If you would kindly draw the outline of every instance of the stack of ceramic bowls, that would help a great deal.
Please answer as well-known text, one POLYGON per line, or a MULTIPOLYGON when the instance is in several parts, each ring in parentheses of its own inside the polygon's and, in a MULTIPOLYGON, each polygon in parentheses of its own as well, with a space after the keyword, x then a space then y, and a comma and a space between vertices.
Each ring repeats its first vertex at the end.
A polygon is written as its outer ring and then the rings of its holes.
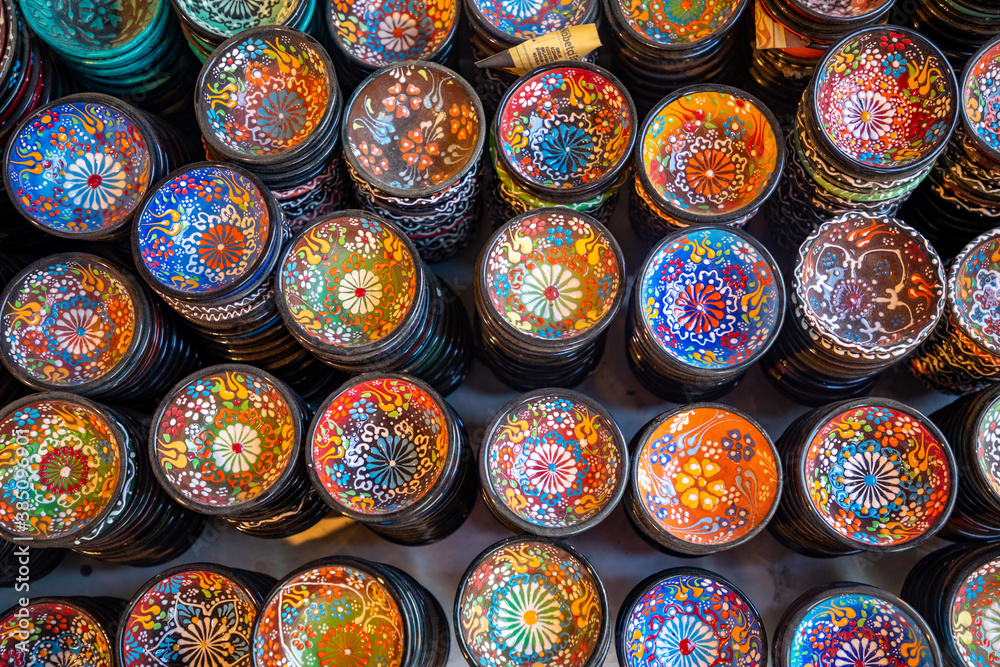
POLYGON ((973 238, 1000 225, 1000 90, 996 84, 1000 79, 1000 36, 991 41, 971 59, 961 78, 960 122, 946 149, 926 179, 904 206, 900 215, 927 237, 944 256, 953 257, 973 238))
POLYGON ((566 543, 535 537, 512 537, 492 545, 476 557, 463 576, 456 594, 453 620, 459 647, 470 667, 501 667, 509 665, 572 664, 577 667, 601 667, 611 644, 612 624, 606 591, 596 571, 584 557, 566 543))
POLYGON ((65 555, 66 551, 62 549, 32 549, 16 543, 0 540, 0 588, 8 588, 15 587, 19 584, 30 584, 50 574, 59 564, 65 555))
POLYGON ((329 370, 298 344, 284 326, 274 299, 274 273, 289 237, 283 214, 275 199, 257 177, 234 164, 196 163, 174 172, 153 187, 136 214, 132 242, 133 258, 141 276, 157 294, 194 328, 206 349, 218 358, 257 366, 282 378, 308 398, 330 390, 332 380, 329 370))
POLYGON ((851 665, 876 662, 888 665, 912 665, 916 667, 943 667, 937 642, 925 620, 905 602, 889 592, 864 584, 838 582, 807 591, 792 603, 779 621, 772 646, 771 659, 774 667, 804 667, 820 664, 827 660, 851 661, 851 665))
POLYGON ((317 221, 298 235, 280 264, 277 279, 277 302, 287 327, 303 346, 329 365, 351 374, 379 371, 399 372, 418 377, 442 394, 448 394, 464 380, 469 370, 473 349, 472 335, 464 309, 456 294, 427 268, 406 236, 391 223, 361 210, 346 210, 317 221))
POLYGON ((628 453, 620 430, 608 411, 591 399, 579 393, 558 389, 543 389, 519 396, 501 408, 487 426, 479 454, 479 472, 485 504, 498 521, 513 531, 560 539, 583 532, 603 521, 617 505, 625 490, 628 467, 628 453))
POLYGON ((199 356, 169 311, 151 297, 137 278, 118 264, 82 252, 52 255, 28 266, 9 283, 0 297, 0 358, 14 376, 34 390, 67 391, 110 402, 140 403, 159 399, 175 381, 198 366, 199 356))
POLYGON ((605 224, 609 222, 622 184, 627 180, 639 121, 631 96, 618 79, 602 68, 582 62, 562 62, 536 68, 523 76, 508 90, 501 103, 491 131, 491 157, 495 172, 492 187, 493 224, 498 227, 517 215, 536 208, 563 206, 588 214, 605 224))
POLYGON ((666 412, 647 423, 630 443, 629 487, 624 502, 626 514, 639 535, 655 548, 674 555, 696 557, 729 549, 746 543, 763 530, 777 509, 782 487, 781 466, 777 451, 765 430, 747 415, 735 409, 712 403, 695 403, 666 412))
POLYGON ((940 50, 913 30, 890 25, 858 30, 828 50, 817 66, 812 81, 799 106, 792 131, 788 133, 786 167, 780 185, 767 205, 772 233, 781 245, 794 249, 821 223, 848 212, 866 212, 875 215, 895 215, 900 205, 921 182, 945 147, 957 120, 958 92, 953 71, 940 50))
POLYGON ((326 0, 326 19, 334 48, 331 53, 345 92, 353 91, 363 79, 376 70, 401 61, 418 60, 446 64, 457 59, 452 47, 460 19, 460 0, 418 0, 403 4, 395 0, 380 0, 376 2, 346 2, 342 0, 326 0))
POLYGON ((768 663, 768 647, 764 624, 753 604, 740 589, 719 574, 696 568, 672 568, 652 575, 635 586, 625 599, 618 614, 615 636, 615 644, 619 666, 624 667, 658 667, 664 664, 684 664, 692 654, 706 664, 726 664, 747 667, 765 667, 768 663), (705 619, 713 619, 710 625, 705 619))
POLYGON ((946 291, 946 311, 936 329, 908 362, 912 373, 938 391, 957 394, 969 393, 983 388, 1000 379, 1000 316, 995 305, 1000 285, 1000 227, 982 235, 966 246, 950 265, 946 291))
POLYGON ((665 95, 695 83, 731 82, 737 79, 742 59, 736 57, 743 47, 739 32, 740 18, 748 4, 747 0, 711 0, 707 2, 687 3, 682 0, 668 0, 662 3, 648 0, 603 0, 604 12, 611 33, 616 70, 633 96, 640 117, 644 117, 665 95))
POLYGON ((478 96, 469 84, 451 69, 426 61, 407 61, 377 70, 358 87, 344 111, 341 141, 358 205, 396 224, 408 236, 426 263, 440 261, 456 255, 475 236, 480 215, 480 186, 483 170, 482 156, 487 124, 478 96))
POLYGON ((224 665, 235 667, 250 664, 253 624, 265 596, 276 581, 269 576, 207 563, 194 563, 171 568, 154 576, 135 593, 122 616, 116 638, 117 667, 149 667, 153 665, 173 667, 220 667, 224 665))
POLYGON ((408 574, 392 566, 344 556, 335 556, 312 562, 292 572, 274 587, 262 605, 254 626, 251 651, 254 667, 290 667, 296 665, 333 664, 341 654, 352 665, 389 665, 401 667, 445 667, 450 645, 450 635, 445 615, 438 601, 408 574), (301 641, 298 629, 304 626, 311 628, 307 641, 301 641))
POLYGON ((172 502, 154 481, 139 426, 127 418, 79 396, 54 392, 28 396, 0 409, 0 442, 12 452, 9 462, 0 473, 0 482, 16 491, 9 499, 0 500, 0 506, 8 509, 0 521, 0 537, 29 546, 67 548, 105 561, 144 566, 165 562, 179 556, 197 539, 202 527, 202 519, 172 502))
POLYGON ((317 35, 323 31, 321 13, 318 9, 316 0, 275 0, 268 2, 243 3, 219 2, 212 0, 170 0, 181 22, 181 29, 191 49, 200 62, 205 62, 222 42, 247 30, 262 26, 280 25, 317 35))
POLYGON ((119 622, 119 616, 126 602, 117 598, 91 597, 47 597, 32 599, 24 606, 17 605, 0 614, 0 655, 11 667, 50 665, 59 660, 68 665, 111 667, 117 663, 114 641, 119 622))
POLYGON ((868 393, 882 373, 912 353, 933 331, 945 308, 945 273, 937 254, 920 234, 895 218, 852 213, 821 225, 808 237, 799 250, 791 281, 789 306, 781 335, 760 364, 766 376, 779 391, 802 404, 819 405, 868 393))
POLYGON ((912 408, 887 399, 871 398, 838 402, 810 411, 791 424, 776 443, 786 473, 783 496, 769 530, 783 545, 812 557, 831 557, 866 551, 885 553, 914 548, 929 539, 947 523, 957 494, 956 464, 946 439, 929 419, 912 408))
POLYGON ((931 553, 918 562, 909 573, 902 587, 901 596, 923 615, 931 629, 940 641, 945 665, 952 667, 975 667, 988 664, 996 657, 994 616, 996 608, 1000 607, 1000 547, 995 543, 983 545, 952 545, 931 553))
MULTIPOLYGON (((599 20, 600 0, 534 0, 523 4, 504 2, 500 0, 465 0, 465 13, 471 29, 472 56, 477 60, 482 60, 512 48, 525 41, 570 27, 593 23, 599 20)), ((488 115, 492 117, 506 91, 517 80, 518 75, 504 69, 476 68, 474 84, 488 115)), ((596 62, 596 53, 591 53, 584 59, 590 62, 596 62)))
POLYGON ((624 256, 614 236, 604 226, 586 214, 556 207, 531 211, 513 219, 494 234, 481 251, 474 274, 474 295, 479 342, 485 362, 504 383, 521 390, 552 386, 575 386, 594 370, 602 357, 608 326, 618 311, 626 291, 624 256))
POLYGON ((709 225, 677 232, 660 242, 646 258, 636 279, 627 312, 626 337, 629 363, 634 374, 649 391, 666 400, 681 403, 714 399, 733 389, 749 367, 771 346, 781 327, 785 305, 785 289, 779 269, 766 249, 746 232, 730 227, 709 225))
POLYGON ((168 115, 184 114, 190 103, 189 94, 194 61, 185 44, 176 18, 167 0, 123 0, 112 4, 90 7, 73 3, 54 4, 40 0, 28 0, 19 3, 24 20, 73 73, 73 79, 84 88, 123 98, 130 103, 168 115))
POLYGON ((478 491, 472 453, 465 428, 457 414, 431 387, 418 380, 401 375, 369 374, 353 379, 336 391, 318 410, 310 428, 306 451, 309 474, 317 491, 332 508, 389 540, 404 545, 424 545, 442 539, 458 529, 471 512, 478 491))
POLYGON ((72 240, 95 241, 121 241, 128 238, 134 213, 151 185, 191 156, 190 148, 177 132, 162 121, 112 97, 87 93, 64 97, 25 116, 13 133, 4 155, 3 177, 6 190, 18 213, 44 232, 72 240))
POLYGON ((295 232, 314 218, 339 209, 343 202, 343 177, 340 165, 339 126, 343 102, 332 63, 325 49, 315 39, 300 31, 281 26, 265 26, 247 30, 221 44, 204 64, 195 91, 195 113, 209 159, 235 163, 254 173, 271 189, 287 216, 290 227, 295 232))
POLYGON ((1000 30, 1000 6, 988 0, 926 0, 916 4, 914 13, 910 18, 909 24, 932 40, 945 53, 956 69, 961 69, 980 46, 993 39, 1000 30))
POLYGON ((167 393, 153 417, 147 444, 153 472, 167 494, 180 504, 197 513, 220 517, 242 532, 262 538, 282 538, 305 531, 325 516, 329 510, 312 489, 305 471, 303 445, 309 413, 304 402, 277 378, 250 366, 222 365, 202 369, 182 380, 167 393))
POLYGON ((630 209, 630 219, 634 232, 646 242, 654 242, 674 231, 707 223, 726 224, 736 227, 744 226, 777 187, 782 171, 785 153, 780 126, 771 111, 755 98, 738 89, 717 85, 697 85, 680 89, 661 101, 645 119, 635 157, 635 177, 630 209))
POLYGON ((762 0, 755 4, 756 37, 747 75, 750 88, 782 116, 794 114, 796 102, 802 95, 816 66, 827 50, 851 32, 885 22, 896 0, 762 0))
POLYGON ((994 385, 975 394, 963 397, 930 416, 947 438, 953 450, 960 475, 960 490, 953 514, 941 534, 957 541, 1000 538, 1000 385, 994 385))

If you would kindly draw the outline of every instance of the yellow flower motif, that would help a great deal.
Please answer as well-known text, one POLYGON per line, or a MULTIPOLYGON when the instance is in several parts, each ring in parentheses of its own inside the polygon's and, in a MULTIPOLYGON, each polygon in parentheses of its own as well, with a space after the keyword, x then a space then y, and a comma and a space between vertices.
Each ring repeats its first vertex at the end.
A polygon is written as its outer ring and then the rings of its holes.
POLYGON ((675 488, 681 494, 680 498, 682 503, 692 509, 702 508, 706 511, 714 510, 718 506, 721 496, 725 493, 726 485, 724 480, 709 480, 721 471, 721 465, 707 459, 702 459, 700 463, 696 458, 692 457, 682 467, 682 473, 678 475, 675 481, 675 488))

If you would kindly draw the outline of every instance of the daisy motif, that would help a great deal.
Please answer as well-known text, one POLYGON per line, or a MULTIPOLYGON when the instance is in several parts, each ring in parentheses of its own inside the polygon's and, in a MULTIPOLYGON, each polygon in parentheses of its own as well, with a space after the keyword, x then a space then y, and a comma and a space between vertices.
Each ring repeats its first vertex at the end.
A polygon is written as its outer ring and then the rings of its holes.
POLYGON ((870 90, 854 92, 845 102, 843 116, 845 124, 854 137, 864 140, 877 140, 889 130, 895 111, 885 97, 880 93, 870 90))
POLYGON ((342 279, 338 289, 338 295, 339 299, 346 309, 356 315, 365 315, 372 311, 381 301, 383 290, 377 276, 369 270, 363 268, 348 272, 342 279))
POLYGON ((64 176, 64 189, 69 199, 77 206, 96 211, 108 208, 123 194, 126 183, 126 176, 121 164, 108 155, 101 153, 86 153, 67 167, 64 176))

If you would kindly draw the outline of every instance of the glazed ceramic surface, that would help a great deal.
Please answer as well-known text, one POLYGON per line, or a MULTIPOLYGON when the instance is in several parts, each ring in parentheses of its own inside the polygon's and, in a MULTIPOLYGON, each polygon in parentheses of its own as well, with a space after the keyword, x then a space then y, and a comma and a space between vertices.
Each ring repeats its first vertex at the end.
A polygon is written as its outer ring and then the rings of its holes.
POLYGON ((484 17, 487 22, 500 32, 518 41, 527 40, 568 27, 580 24, 593 7, 593 3, 583 0, 473 0, 474 5, 484 17))
POLYGON ((903 168, 936 154, 947 141, 956 118, 958 98, 954 75, 949 64, 929 42, 913 31, 899 28, 879 27, 860 32, 829 51, 817 68, 813 85, 813 101, 822 132, 843 156, 862 166, 876 168, 903 168))
POLYGON ((303 0, 242 0, 238 1, 220 0, 216 1, 194 0, 176 0, 178 6, 186 18, 199 27, 212 34, 227 38, 254 27, 269 25, 285 25, 297 13, 303 0))
POLYGON ((992 149, 994 159, 1000 159, 1000 38, 992 42, 977 58, 968 65, 963 82, 962 99, 964 127, 980 144, 992 149))
POLYGON ((983 411, 975 431, 975 454, 983 477, 994 493, 1000 496, 1000 397, 983 411))
POLYGON ((285 582, 274 592, 261 608, 253 639, 253 664, 257 667, 363 667, 369 665, 384 667, 398 667, 402 665, 404 647, 403 620, 399 607, 392 594, 379 579, 357 568, 339 565, 323 565, 305 571, 285 582))
POLYGON ((34 116, 11 141, 5 168, 11 194, 30 218, 39 225, 63 233, 92 233, 115 227, 127 221, 150 185, 156 159, 144 133, 134 120, 118 109, 99 103, 74 102, 57 105, 34 116))
POLYGON ((507 166, 524 181, 537 187, 555 191, 585 189, 617 172, 630 156, 636 131, 634 115, 624 89, 599 71, 559 64, 520 80, 508 94, 498 114, 498 146, 507 166))
POLYGON ((0 420, 0 451, 7 453, 0 463, 0 485, 5 491, 0 500, 0 525, 11 535, 39 540, 56 539, 78 532, 97 518, 113 501, 124 473, 119 441, 104 417, 87 406, 59 399, 50 399, 27 403, 0 420))
POLYGON ((781 169, 778 140, 771 120, 754 101, 745 99, 734 92, 703 90, 682 96, 658 108, 647 125, 640 146, 643 169, 659 203, 693 216, 714 216, 730 214, 762 200, 774 185, 781 169))
POLYGON ((133 601, 129 615, 123 619, 124 629, 121 635, 119 649, 123 667, 247 667, 251 666, 250 645, 253 622, 257 612, 257 605, 241 584, 215 572, 194 569, 178 573, 161 580, 133 601))
POLYGON ((866 594, 843 594, 832 596, 809 607, 801 621, 791 631, 788 664, 794 667, 823 664, 860 665, 876 664, 886 667, 933 667, 937 662, 934 658, 935 652, 928 643, 927 637, 907 612, 888 601, 866 594))
POLYGON ((189 168, 174 175, 151 194, 138 217, 136 231, 142 262, 155 281, 168 288, 190 295, 204 295, 232 287, 251 274, 265 250, 269 236, 273 232, 271 216, 264 195, 252 181, 243 174, 220 165, 189 168))
POLYGON ((450 434, 444 409, 429 393, 414 383, 399 378, 372 378, 352 386, 335 396, 323 412, 315 418, 310 457, 316 475, 328 495, 349 510, 374 517, 399 511, 421 501, 440 477, 448 458, 450 434))
POLYGON ((947 448, 922 421, 912 415, 892 408, 871 406, 851 408, 830 418, 805 445, 803 469, 804 484, 812 507, 822 520, 838 534, 852 541, 875 546, 899 546, 919 537, 936 525, 949 506, 949 498, 955 483, 947 448))
POLYGON ((423 60, 439 51, 453 34, 458 17, 458 3, 453 0, 342 0, 329 3, 328 17, 339 46, 348 54, 374 68, 405 60, 423 60))
POLYGON ((973 667, 987 667, 1000 657, 998 650, 1000 643, 1000 561, 992 560, 973 571, 961 582, 950 602, 949 624, 950 634, 949 641, 966 666, 973 667))
POLYGON ((13 613, 0 621, 0 652, 14 652, 21 643, 27 646, 27 654, 22 656, 24 663, 12 662, 11 665, 54 666, 71 665, 75 667, 111 667, 114 663, 114 655, 107 637, 98 622, 89 614, 73 606, 55 601, 43 601, 27 606, 27 616, 18 616, 13 613))
POLYGON ((616 426, 578 395, 568 396, 554 394, 531 396, 502 415, 488 437, 480 456, 485 457, 485 468, 491 489, 509 511, 526 522, 545 528, 565 528, 588 520, 614 502, 621 477, 627 474, 616 426))
POLYGON ((615 240, 584 217, 566 209, 541 209, 504 228, 487 249, 484 261, 486 297, 498 317, 515 329, 533 338, 561 340, 572 339, 604 324, 609 313, 613 313, 619 295, 626 287, 615 240))
POLYGON ((731 24, 744 4, 738 0, 615 0, 628 26, 640 35, 654 42, 665 45, 676 44, 689 44, 709 37, 731 24))
POLYGON ((155 425, 153 462, 171 489, 171 493, 199 506, 224 508, 237 506, 270 491, 294 461, 293 456, 297 449, 294 414, 298 407, 289 404, 277 386, 262 376, 242 370, 219 370, 205 374, 181 387, 162 406, 155 425))
POLYGON ((758 355, 766 348, 782 317, 781 279, 761 249, 726 228, 709 228, 687 231, 660 244, 647 259, 638 288, 644 325, 662 350, 682 364, 707 369, 724 368, 746 362, 758 355))
POLYGON ((129 288, 118 274, 94 256, 74 255, 53 258, 61 260, 28 272, 12 288, 0 309, 0 324, 3 330, 5 352, 20 370, 35 380, 56 386, 69 388, 104 378, 120 364, 129 350, 136 332, 136 306, 129 288))
POLYGON ((56 46, 62 51, 86 58, 95 56, 100 57, 127 49, 134 41, 146 34, 154 24, 156 18, 164 11, 169 11, 166 0, 118 0, 114 2, 58 0, 54 2, 46 0, 25 0, 17 4, 34 32, 44 36, 45 41, 56 46))
POLYGON ((335 76, 329 68, 328 57, 317 42, 302 33, 287 29, 271 28, 232 40, 215 52, 202 71, 196 96, 202 129, 211 133, 210 139, 237 156, 248 158, 281 154, 297 147, 328 120, 330 101, 337 93, 335 76))
POLYGON ((341 346, 358 345, 378 341, 393 332, 413 305, 416 295, 418 263, 397 231, 376 218, 357 212, 317 222, 295 240, 279 269, 280 295, 303 334, 325 344, 341 346))
POLYGON ((969 244, 951 267, 949 279, 949 310, 965 334, 988 351, 995 354, 1000 353, 1000 279, 1000 232, 989 232, 969 244))
POLYGON ((463 582, 456 610, 459 633, 472 662, 482 667, 509 667, 539 663, 556 667, 573 667, 585 664, 598 646, 603 626, 607 621, 601 603, 600 583, 577 558, 556 544, 525 539, 502 545, 485 556, 463 582))
POLYGON ((800 8, 810 13, 834 19, 850 19, 864 17, 878 12, 894 1, 892 0, 791 0, 790 4, 795 8, 800 8))
POLYGON ((428 64, 394 66, 370 80, 356 92, 345 114, 345 150, 350 151, 362 173, 372 181, 400 190, 445 189, 468 171, 479 156, 485 130, 480 108, 473 102, 471 89, 456 74, 445 68, 428 64))
POLYGON ((895 218, 850 215, 822 225, 802 246, 793 276, 793 284, 807 322, 821 335, 839 346, 897 356, 910 350, 930 333, 944 309, 945 274, 937 254, 919 234, 895 218))
POLYGON ((710 576, 707 571, 702 574, 679 572, 659 580, 643 593, 629 610, 621 633, 625 651, 620 657, 625 667, 706 667, 710 665, 728 665, 732 667, 756 667, 763 664, 767 649, 765 632, 758 615, 751 602, 731 586, 710 576))
POLYGON ((700 545, 722 545, 740 540, 758 527, 768 518, 777 499, 780 487, 780 470, 769 437, 756 425, 737 413, 715 406, 699 406, 692 409, 680 411, 660 424, 644 437, 637 452, 635 486, 641 504, 656 525, 680 541, 700 545))

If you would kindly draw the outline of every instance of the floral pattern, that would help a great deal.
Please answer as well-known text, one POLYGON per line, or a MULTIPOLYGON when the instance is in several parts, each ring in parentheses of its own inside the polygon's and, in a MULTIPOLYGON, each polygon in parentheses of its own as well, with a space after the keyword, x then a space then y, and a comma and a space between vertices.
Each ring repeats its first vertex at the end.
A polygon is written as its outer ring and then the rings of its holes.
POLYGON ((830 665, 834 667, 932 667, 936 662, 935 657, 936 649, 931 649, 925 632, 907 611, 887 599, 867 594, 837 594, 833 592, 830 597, 814 603, 805 610, 796 626, 790 629, 789 664, 830 665))
POLYGON ((954 591, 947 621, 951 635, 946 640, 966 665, 970 667, 990 667, 1000 656, 1000 562, 994 559, 986 562, 968 574, 954 591))
POLYGON ((92 525, 113 501, 124 476, 119 436, 103 415, 80 403, 63 400, 42 400, 22 404, 0 418, 0 524, 7 535, 41 541, 60 539, 92 525), (22 492, 24 482, 17 483, 26 470, 29 493, 22 492))
POLYGON ((1000 396, 983 410, 976 426, 974 438, 975 458, 978 463, 983 478, 996 495, 1000 496, 1000 396))
POLYGON ((985 234, 968 245, 952 266, 949 278, 949 308, 953 317, 963 333, 991 353, 1000 354, 1000 277, 1000 232, 993 231, 985 234))
POLYGON ((437 482, 449 459, 449 448, 454 447, 445 412, 448 407, 412 381, 396 378, 372 378, 354 384, 334 395, 314 420, 308 458, 310 465, 326 496, 347 510, 372 516, 397 512, 424 499, 437 482))
POLYGON ((769 436, 741 413, 716 407, 690 406, 664 415, 656 426, 643 432, 636 454, 635 490, 642 508, 656 525, 681 542, 699 545, 723 545, 738 541, 767 522, 777 504, 781 482, 780 465, 769 436))
POLYGON ((949 509, 955 490, 955 465, 946 444, 939 441, 918 413, 893 408, 872 406, 851 408, 828 419, 806 445, 803 477, 812 508, 826 524, 841 536, 865 545, 900 546, 939 526, 949 509))
POLYGON ((301 337, 334 346, 361 345, 379 340, 392 333, 408 314, 416 298, 418 263, 400 233, 393 227, 375 217, 353 212, 326 217, 305 230, 292 244, 278 270, 279 296, 291 317, 285 323, 301 337))
POLYGON ((612 507, 620 497, 626 474, 624 445, 616 425, 598 408, 579 395, 544 394, 527 396, 501 414, 484 442, 481 454, 485 461, 486 482, 492 496, 502 502, 505 508, 528 523, 547 528, 562 528, 575 526, 612 507))
POLYGON ((739 16, 743 3, 738 0, 616 0, 627 26, 641 37, 661 45, 688 44, 704 40, 728 28, 739 16))
POLYGON ((357 0, 342 0, 328 4, 328 16, 334 38, 339 48, 372 68, 380 68, 403 60, 428 60, 443 48, 453 34, 458 20, 458 2, 436 2, 429 0, 380 0, 376 2, 357 0))
POLYGON ((396 66, 386 70, 357 90, 347 108, 345 145, 353 167, 366 179, 380 185, 410 191, 429 189, 439 191, 453 185, 477 164, 485 134, 485 120, 475 94, 465 81, 453 72, 439 65, 424 63, 420 65, 396 66))
POLYGON ((547 190, 561 190, 586 188, 619 172, 629 161, 636 132, 636 123, 627 92, 602 69, 559 65, 551 67, 528 78, 522 78, 508 93, 499 112, 497 141, 500 156, 512 172, 529 184, 547 190))
POLYGON ((517 41, 529 40, 554 31, 581 24, 592 12, 596 3, 592 0, 473 0, 472 7, 488 24, 517 41))
POLYGON ((478 559, 472 570, 463 581, 456 607, 457 632, 470 660, 481 667, 509 667, 538 663, 559 667, 584 664, 598 647, 602 629, 610 620, 605 617, 601 585, 592 569, 572 553, 554 543, 520 539, 494 545, 478 559))
POLYGON ((724 664, 734 667, 760 667, 765 664, 767 647, 763 625, 751 602, 731 584, 706 572, 683 570, 668 570, 656 581, 648 586, 628 609, 623 609, 621 622, 624 652, 621 656, 623 667, 707 667, 724 664))
POLYGON ((847 348, 864 354, 898 357, 914 349, 935 327, 944 309, 944 270, 936 252, 920 234, 897 219, 854 213, 821 225, 801 246, 792 281, 795 298, 801 301, 801 309, 796 311, 822 339, 821 344, 828 348, 840 349, 847 348))
POLYGON ((9 651, 15 652, 13 662, 4 664, 38 667, 113 667, 116 657, 112 650, 107 632, 93 616, 68 600, 64 602, 50 601, 37 602, 28 604, 26 616, 15 616, 16 609, 0 620, 0 654, 9 651), (20 653, 21 646, 27 648, 26 653, 20 653), (18 662, 19 656, 25 662, 18 662))
POLYGON ((188 380, 163 400, 154 420, 154 464, 169 493, 190 505, 210 508, 238 506, 271 491, 294 462, 299 439, 293 414, 298 409, 274 382, 248 370, 209 369, 188 380))
POLYGON ((253 664, 262 667, 401 667, 404 655, 404 623, 399 604, 381 579, 359 568, 345 565, 324 564, 304 570, 282 583, 263 604, 253 642, 253 664))
POLYGON ((684 364, 700 368, 722 368, 748 362, 758 356, 767 348, 781 321, 783 302, 781 277, 767 252, 753 240, 727 229, 693 229, 660 243, 647 258, 640 276, 637 297, 641 299, 646 329, 664 352, 684 364))
POLYGON ((328 60, 320 45, 306 34, 276 27, 268 31, 230 40, 217 50, 203 68, 197 91, 199 121, 209 143, 237 157, 272 156, 292 150, 328 121, 330 97, 338 94, 328 60))
POLYGON ((213 571, 189 569, 161 579, 134 598, 124 619, 120 647, 122 664, 132 667, 161 667, 166 664, 178 667, 247 667, 251 665, 250 646, 253 622, 259 609, 253 595, 240 582, 213 571))
POLYGON ((223 38, 228 38, 249 29, 265 25, 286 25, 298 12, 303 0, 224 0, 209 4, 203 3, 196 0, 178 0, 176 6, 181 14, 187 19, 204 30, 223 38))
POLYGON ((605 326, 615 313, 625 287, 624 272, 617 243, 608 232, 596 226, 585 216, 565 209, 551 208, 532 212, 513 221, 498 232, 485 252, 483 269, 486 295, 497 317, 520 332, 539 339, 571 339, 596 328, 605 326))
POLYGON ((270 236, 281 229, 273 224, 265 195, 252 180, 242 173, 221 165, 186 167, 173 175, 149 196, 138 216, 136 235, 142 266, 155 283, 184 294, 203 295, 230 288, 253 275, 269 243, 270 236))
POLYGON ((95 52, 110 57, 134 42, 139 36, 149 31, 151 26, 169 7, 165 0, 140 1, 134 0, 117 0, 113 3, 102 0, 81 0, 77 2, 41 2, 37 0, 29 0, 20 7, 23 16, 36 34, 43 36, 46 42, 64 53, 82 58, 93 58, 95 52))
POLYGON ((962 85, 962 99, 963 125, 969 135, 995 159, 1000 159, 1000 39, 993 39, 967 67, 962 85))
POLYGON ((762 203, 776 184, 781 172, 778 144, 777 125, 770 113, 755 100, 729 92, 703 90, 666 100, 650 116, 640 143, 641 163, 650 187, 645 187, 659 207, 698 216, 726 215, 762 203))
POLYGON ((899 168, 908 166, 935 154, 944 148, 957 115, 957 86, 951 66, 930 42, 911 30, 894 27, 875 27, 856 33, 853 38, 828 51, 817 68, 813 104, 822 132, 840 154, 864 166, 876 168, 899 168))
POLYGON ((63 235, 100 232, 126 225, 152 181, 156 159, 144 131, 125 111, 104 104, 79 102, 58 104, 34 113, 11 140, 10 154, 5 166, 12 189, 10 193, 22 212, 37 225, 63 235))
POLYGON ((7 298, 0 308, 0 325, 3 329, 0 348, 7 359, 33 380, 56 389, 71 388, 106 377, 122 365, 132 345, 136 327, 136 310, 132 284, 111 264, 90 255, 65 255, 52 257, 30 267, 11 288, 7 298))

